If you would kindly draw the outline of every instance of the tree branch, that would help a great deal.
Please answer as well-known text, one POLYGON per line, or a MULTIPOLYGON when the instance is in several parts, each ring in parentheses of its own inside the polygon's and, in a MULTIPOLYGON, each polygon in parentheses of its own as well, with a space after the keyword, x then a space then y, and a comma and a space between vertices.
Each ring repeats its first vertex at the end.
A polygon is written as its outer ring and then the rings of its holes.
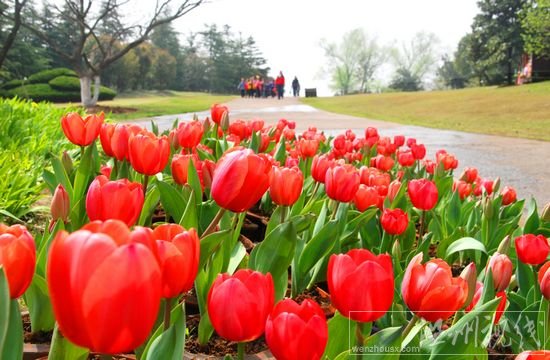
POLYGON ((21 26, 21 12, 27 1, 28 0, 24 0, 20 1, 19 0, 15 0, 14 8, 13 25, 9 33, 4 42, 0 51, 0 66, 1 68, 4 62, 7 57, 9 51, 15 41, 18 32, 21 26))

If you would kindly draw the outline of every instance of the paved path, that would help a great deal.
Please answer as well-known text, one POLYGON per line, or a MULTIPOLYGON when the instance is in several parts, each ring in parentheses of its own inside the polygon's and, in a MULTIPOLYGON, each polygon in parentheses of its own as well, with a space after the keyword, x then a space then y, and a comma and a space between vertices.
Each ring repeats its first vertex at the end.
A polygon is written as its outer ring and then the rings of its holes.
MULTIPOLYGON (((313 125, 331 134, 338 133, 343 129, 353 129, 358 134, 363 134, 364 129, 369 126, 377 127, 381 135, 392 136, 398 134, 416 138, 427 147, 429 156, 433 156, 436 150, 445 149, 450 153, 455 154, 459 160, 458 175, 467 166, 477 167, 483 177, 493 178, 499 176, 503 185, 512 185, 518 192, 518 196, 523 198, 534 197, 540 208, 550 201, 550 142, 539 141, 425 128, 326 112, 303 104, 296 98, 286 98, 282 100, 272 99, 238 99, 226 103, 230 110, 230 118, 247 120, 257 118, 265 119, 266 124, 273 124, 282 118, 295 121, 297 125, 297 130, 305 130, 308 126, 313 125)), ((162 116, 153 118, 161 128, 169 128, 177 117, 182 120, 192 118, 193 114, 182 114, 162 116)), ((200 119, 210 115, 208 111, 196 114, 200 119)), ((151 119, 145 119, 139 123, 147 124, 151 119)))

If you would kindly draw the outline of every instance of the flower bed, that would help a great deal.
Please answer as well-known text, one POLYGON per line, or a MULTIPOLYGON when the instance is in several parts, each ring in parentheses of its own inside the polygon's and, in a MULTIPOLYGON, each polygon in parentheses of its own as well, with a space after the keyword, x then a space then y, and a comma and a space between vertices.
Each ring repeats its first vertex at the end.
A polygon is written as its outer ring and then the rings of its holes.
POLYGON ((483 358, 490 354, 550 357, 526 352, 549 348, 550 250, 550 210, 548 204, 539 215, 535 201, 528 203, 526 220, 520 224, 525 201, 516 199, 515 191, 496 180, 482 178, 474 167, 454 178, 458 159, 441 149, 434 159, 426 159, 426 150, 419 140, 397 135, 391 139, 368 127, 362 135, 349 131, 330 139, 313 127, 297 135, 294 123, 283 119, 273 126, 266 126, 262 120, 229 122, 228 108, 214 104, 210 119, 183 122, 160 136, 154 124, 152 133, 136 125, 104 123, 103 115, 66 114, 60 122, 67 139, 80 148, 71 159, 52 158, 52 172, 46 170, 44 178, 52 194, 51 222, 43 234, 31 234, 23 225, 0 225, 0 359, 22 358, 23 334, 19 297, 28 308, 32 332, 51 333, 50 358, 74 359, 122 354, 141 359, 171 359, 194 358, 193 352, 230 353, 242 359, 245 352, 260 352, 255 358, 300 359, 342 359, 363 354, 391 358, 413 353, 418 358, 483 358))

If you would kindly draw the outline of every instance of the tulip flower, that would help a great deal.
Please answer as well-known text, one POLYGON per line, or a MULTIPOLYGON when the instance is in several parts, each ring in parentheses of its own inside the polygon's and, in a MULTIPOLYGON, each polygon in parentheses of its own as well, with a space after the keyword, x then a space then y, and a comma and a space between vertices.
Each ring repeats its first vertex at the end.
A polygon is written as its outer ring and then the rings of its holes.
POLYGON ((153 233, 153 237, 156 241, 159 263, 162 275, 162 297, 167 298, 172 298, 191 289, 198 271, 200 248, 199 238, 195 229, 186 230, 181 226, 177 224, 163 224, 154 229, 153 233))
POLYGON ((247 342, 257 339, 263 334, 268 316, 273 309, 274 301, 274 285, 270 272, 266 275, 249 269, 242 269, 231 275, 224 273, 217 276, 208 294, 207 301, 208 314, 213 327, 220 336, 231 341, 240 342, 247 342))
MULTIPOLYGON (((501 299, 497 307, 494 322, 495 326, 498 324, 503 314, 506 307, 507 299, 506 293, 503 291, 499 291, 501 292, 497 292, 496 297, 501 299)), ((465 312, 468 313, 475 308, 481 297, 483 293, 483 283, 477 280, 476 285, 476 289, 475 294, 471 303, 465 308, 465 312)))
POLYGON ((315 156, 319 146, 319 141, 315 139, 314 139, 309 140, 303 138, 296 142, 296 148, 300 154, 301 158, 310 158, 314 156, 315 156))
POLYGON ((192 161, 194 166, 198 173, 201 171, 202 163, 196 154, 186 154, 184 155, 180 154, 176 154, 172 157, 171 166, 171 170, 173 179, 176 184, 180 185, 184 185, 188 183, 188 176, 189 162, 192 161))
POLYGON ((16 225, 8 226, 0 223, 0 267, 4 269, 5 275, 8 283, 11 299, 16 299, 23 295, 31 283, 34 274, 36 262, 36 249, 33 237, 23 225, 16 225))
POLYGON ((454 155, 448 153, 444 150, 441 150, 436 153, 436 159, 438 164, 443 162, 444 170, 449 170, 456 169, 458 165, 458 161, 454 155))
POLYGON ((502 205, 504 206, 509 205, 515 202, 517 198, 517 194, 514 188, 513 188, 509 186, 505 186, 502 190, 501 192, 502 198, 502 205))
POLYGON ((64 222, 67 222, 69 217, 70 211, 70 201, 69 196, 63 185, 59 184, 56 189, 52 198, 51 204, 50 208, 53 222, 60 219, 64 222))
POLYGON ((229 112, 227 107, 222 105, 217 104, 213 104, 211 108, 211 117, 213 122, 221 126, 221 122, 224 116, 228 116, 229 112))
POLYGON ((409 150, 407 151, 398 151, 397 154, 397 158, 400 165, 404 167, 408 167, 414 165, 415 163, 415 159, 411 151, 409 150))
POLYGON ((284 168, 273 166, 270 178, 270 188, 269 190, 271 198, 275 204, 282 206, 289 206, 294 204, 301 195, 303 183, 303 175, 298 167, 284 168))
POLYGON ((415 144, 411 144, 410 148, 413 156, 415 160, 423 160, 426 154, 426 149, 424 144, 419 144, 413 143, 415 144))
POLYGON ((377 156, 371 159, 371 166, 374 166, 380 170, 385 171, 390 171, 393 167, 395 162, 392 157, 388 156, 381 155, 377 155, 377 156))
POLYGON ((179 124, 177 131, 177 135, 178 141, 180 146, 187 149, 192 149, 196 147, 200 142, 202 138, 204 130, 203 125, 198 121, 191 121, 189 122, 184 122, 179 124))
POLYGON ((400 147, 404 145, 405 143, 405 137, 402 135, 395 135, 393 141, 396 147, 400 147))
POLYGON ((104 116, 103 112, 98 115, 94 114, 88 115, 83 118, 81 115, 75 112, 72 112, 62 117, 61 124, 63 131, 69 141, 76 145, 83 146, 87 146, 94 142, 97 138, 104 120, 104 116))
POLYGON ((211 193, 212 197, 220 207, 235 212, 242 212, 253 206, 263 195, 269 187, 269 182, 272 165, 270 159, 264 154, 256 154, 250 149, 236 148, 225 153, 219 161, 213 176, 211 193))
POLYGON ((141 174, 149 176, 155 175, 163 170, 166 166, 168 162, 170 154, 170 146, 167 137, 165 136, 158 137, 152 133, 144 131, 138 134, 130 136, 128 143, 129 160, 135 171, 141 174))
POLYGON ((314 180, 319 183, 324 183, 326 175, 328 169, 334 166, 334 161, 330 159, 328 155, 324 154, 320 155, 315 155, 312 162, 311 170, 311 174, 314 180))
POLYGON ((51 245, 47 265, 47 281, 53 309, 60 330, 72 343, 98 353, 113 354, 131 351, 141 345, 148 337, 157 318, 161 297, 161 274, 157 260, 152 250, 141 242, 144 232, 131 232, 126 225, 116 220, 111 220, 102 224, 94 224, 70 234, 64 231, 58 232, 51 245))
POLYGON ((544 264, 540 269, 538 273, 538 280, 542 294, 548 300, 550 300, 550 271, 547 270, 550 268, 550 261, 544 264))
POLYGON ((363 212, 367 209, 372 206, 377 206, 375 207, 381 208, 383 204, 384 198, 381 196, 379 194, 375 187, 371 187, 363 184, 360 184, 353 201, 356 207, 359 211, 363 212))
POLYGON ((478 171, 476 168, 472 168, 468 167, 464 169, 460 179, 469 183, 472 184, 475 182, 478 177, 478 171))
POLYGON ((119 161, 127 160, 129 159, 128 146, 129 137, 145 130, 137 125, 129 124, 103 124, 100 133, 100 140, 105 154, 109 156, 114 157, 119 161))
POLYGON ((397 195, 401 187, 401 182, 397 179, 395 179, 389 184, 388 189, 388 193, 387 195, 390 202, 394 202, 393 201, 397 195))
POLYGON ((522 262, 526 264, 533 265, 538 265, 546 261, 547 258, 550 251, 550 247, 548 243, 548 239, 542 235, 526 234, 515 238, 515 246, 518 258, 522 262))
POLYGON ((408 184, 408 193, 412 203, 414 207, 424 211, 431 210, 437 204, 438 196, 438 191, 436 186, 434 182, 424 178, 420 179, 411 180, 408 184))
POLYGON ((355 167, 349 164, 337 165, 327 170, 325 178, 326 193, 329 198, 337 201, 346 203, 352 201, 356 194, 360 183, 360 177, 355 167))
POLYGON ((498 292, 504 291, 508 286, 510 282, 513 271, 513 266, 512 262, 506 254, 501 254, 497 252, 492 255, 488 262, 487 269, 491 269, 492 272, 495 291, 498 292))
POLYGON ((550 351, 542 350, 539 350, 535 351, 525 351, 521 353, 516 356, 515 360, 550 360, 550 351))
POLYGON ((453 183, 453 191, 457 191, 461 200, 463 200, 467 197, 472 193, 472 185, 469 183, 462 180, 458 180, 453 183))
POLYGON ((447 263, 440 259, 433 259, 422 265, 422 252, 413 258, 407 268, 402 283, 402 289, 403 299, 411 311, 416 315, 425 319, 431 322, 435 322, 439 320, 445 321, 457 311, 463 307, 468 297, 468 286, 465 280, 460 277, 453 278, 451 268, 447 263))
POLYGON ((98 220, 118 219, 130 226, 134 225, 140 215, 144 201, 144 197, 141 184, 130 181, 126 179, 111 181, 103 175, 99 175, 90 185, 86 198, 86 211, 91 221, 98 220))
POLYGON ((381 225, 384 231, 391 235, 399 235, 403 233, 406 229, 408 225, 408 215, 401 209, 391 209, 385 208, 380 219, 381 225))
POLYGON ((383 316, 391 307, 394 295, 394 279, 392 261, 390 255, 382 254, 377 256, 365 249, 353 249, 346 254, 332 255, 329 260, 327 276, 327 281, 332 303, 338 310, 343 315, 355 321, 364 322, 372 322, 383 316))
POLYGON ((266 323, 265 334, 266 341, 274 357, 279 360, 317 360, 322 358, 328 339, 328 328, 324 312, 318 304, 309 299, 304 300, 301 304, 297 304, 293 299, 285 299, 276 304, 273 310, 269 316, 266 323))
POLYGON ((101 165, 100 169, 100 173, 109 179, 111 176, 112 171, 112 167, 107 165, 101 165))

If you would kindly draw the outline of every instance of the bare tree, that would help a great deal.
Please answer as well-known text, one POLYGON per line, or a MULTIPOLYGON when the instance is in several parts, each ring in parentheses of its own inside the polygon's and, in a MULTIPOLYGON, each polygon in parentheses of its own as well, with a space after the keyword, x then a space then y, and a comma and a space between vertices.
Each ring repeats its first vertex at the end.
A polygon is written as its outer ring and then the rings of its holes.
POLYGON ((408 42, 403 42, 400 48, 394 48, 392 52, 392 57, 396 67, 399 69, 403 69, 414 77, 422 80, 438 61, 439 57, 438 50, 439 40, 435 34, 423 32, 420 32, 415 34, 413 38, 408 42))
POLYGON ((100 88, 100 77, 103 70, 126 54, 132 49, 144 42, 156 27, 170 22, 183 16, 200 5, 205 0, 182 0, 178 1, 166 0, 157 0, 151 16, 140 23, 125 22, 119 11, 123 5, 129 4, 130 0, 64 0, 64 7, 59 7, 54 1, 46 2, 43 6, 48 6, 56 12, 54 18, 46 18, 35 12, 34 17, 40 19, 40 24, 24 22, 22 24, 48 45, 51 49, 68 62, 77 73, 80 79, 82 105, 88 107, 95 106, 98 100, 100 88), (52 28, 62 33, 66 33, 66 37, 53 36, 48 32, 42 31, 44 27, 52 28), (57 19, 65 23, 72 24, 69 34, 57 19), (109 26, 101 26, 109 19, 109 26))
POLYGON ((369 38, 363 29, 358 28, 345 33, 340 43, 330 43, 325 40, 321 40, 320 45, 324 51, 328 62, 328 72, 330 72, 333 80, 332 87, 340 93, 344 95, 354 91, 366 92, 368 84, 374 77, 375 72, 387 57, 385 49, 379 46, 375 38, 369 38))
POLYGON ((5 5, 4 3, 0 4, 0 16, 11 20, 12 24, 2 44, 2 48, 0 50, 0 69, 4 62, 7 57, 8 53, 14 42, 22 23, 21 18, 22 11, 26 4, 28 0, 15 0, 13 6, 13 10, 10 14, 10 6, 5 5))

